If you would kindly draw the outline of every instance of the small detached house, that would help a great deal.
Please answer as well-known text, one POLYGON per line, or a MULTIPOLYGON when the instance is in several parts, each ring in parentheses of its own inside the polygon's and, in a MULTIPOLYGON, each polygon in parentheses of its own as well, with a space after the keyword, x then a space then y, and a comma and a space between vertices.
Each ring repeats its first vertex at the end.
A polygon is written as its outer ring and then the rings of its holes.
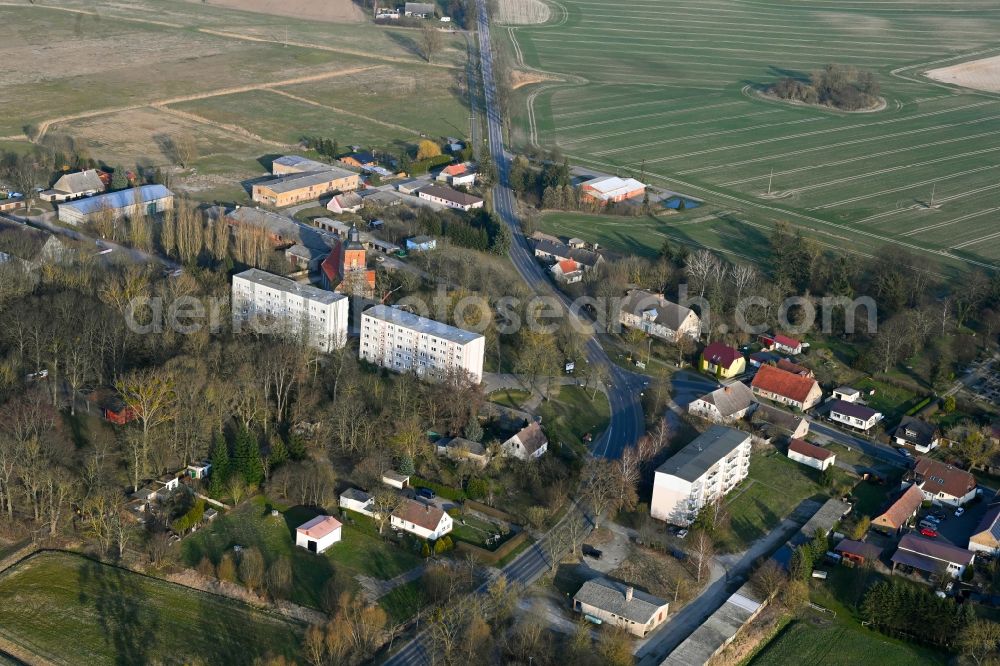
POLYGON ((790 459, 822 471, 825 470, 835 463, 835 455, 833 452, 810 443, 802 439, 795 438, 790 441, 787 454, 790 459))
POLYGON ((55 183, 51 189, 42 191, 39 196, 43 201, 56 202, 62 202, 102 193, 105 189, 105 184, 96 168, 62 175, 55 183))
POLYGON ((447 183, 453 187, 463 185, 468 186, 474 184, 476 179, 476 172, 472 165, 468 163, 463 163, 446 166, 437 176, 436 180, 447 183))
POLYGON ((604 578, 596 578, 586 582, 573 597, 573 609, 587 617, 622 628, 635 636, 644 637, 665 621, 668 614, 668 602, 641 591, 637 591, 631 586, 604 578))
POLYGON ((701 371, 713 374, 721 378, 730 378, 742 374, 746 369, 746 361, 742 353, 738 350, 719 342, 715 342, 706 346, 702 353, 700 367, 701 371))
POLYGON ((515 457, 521 460, 531 460, 539 458, 546 452, 548 442, 538 422, 531 422, 501 445, 501 450, 505 456, 515 457))
POLYGON ((430 185, 419 190, 417 196, 421 199, 437 203, 446 207, 466 211, 477 208, 482 208, 484 204, 484 199, 473 195, 458 191, 446 186, 436 185, 430 185))
POLYGON ((873 519, 871 523, 872 527, 885 533, 896 534, 915 517, 923 502, 923 495, 915 485, 911 485, 888 507, 884 513, 873 519))
POLYGON ((439 507, 407 498, 391 515, 391 525, 395 528, 409 532, 423 539, 434 540, 441 538, 452 530, 453 525, 451 517, 439 507))
POLYGON ((904 416, 892 435, 896 445, 911 447, 921 453, 928 453, 939 445, 938 429, 935 425, 921 419, 911 416, 904 416))
POLYGON ((914 468, 904 476, 902 484, 904 487, 911 484, 920 489, 924 499, 929 500, 936 504, 943 504, 955 507, 963 506, 976 496, 977 484, 975 477, 966 471, 940 461, 924 457, 919 457, 914 468))
POLYGON ((316 554, 322 553, 341 540, 342 524, 335 518, 331 516, 317 516, 296 528, 296 545, 316 554))
POLYGON ((728 423, 745 417, 757 403, 750 388, 740 382, 735 382, 730 385, 724 386, 694 400, 688 406, 688 413, 718 423, 728 423))
POLYGON ((356 488, 349 488, 342 493, 339 498, 339 504, 340 508, 357 512, 370 517, 374 517, 374 501, 372 496, 366 492, 356 488))
POLYGON ((883 415, 875 410, 861 404, 839 400, 835 400, 830 403, 829 417, 833 421, 861 431, 866 432, 882 420, 883 415))
POLYGON ((185 472, 188 477, 197 480, 205 479, 209 476, 212 466, 209 461, 202 461, 187 465, 185 472))

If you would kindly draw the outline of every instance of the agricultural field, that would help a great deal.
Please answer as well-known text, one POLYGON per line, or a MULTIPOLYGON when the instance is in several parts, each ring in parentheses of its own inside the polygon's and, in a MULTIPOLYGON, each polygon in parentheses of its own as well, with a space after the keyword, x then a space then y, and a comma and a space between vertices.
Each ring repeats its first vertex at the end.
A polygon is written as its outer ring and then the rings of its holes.
POLYGON ((748 242, 760 244, 778 219, 803 226, 822 246, 869 255, 876 246, 888 243, 934 259, 944 272, 1000 266, 1000 95, 931 81, 924 71, 994 55, 1000 19, 995 4, 980 0, 960 3, 926 0, 903 5, 857 0, 831 6, 792 1, 732 0, 643 0, 612 8, 595 0, 568 0, 555 3, 551 20, 544 25, 518 26, 496 32, 516 66, 563 79, 515 90, 513 141, 558 148, 575 163, 644 180, 706 200, 707 206, 690 227, 679 226, 692 216, 638 222, 633 243, 647 252, 654 244, 649 231, 678 223, 679 233, 705 246, 753 257, 748 242), (876 72, 886 104, 883 111, 848 113, 766 99, 755 91, 785 76, 802 78, 831 62, 876 72))
POLYGON ((48 553, 37 554, 0 576, 0 636, 39 656, 39 662, 62 664, 130 664, 181 661, 196 653, 204 663, 249 663, 267 654, 296 658, 303 628, 282 618, 253 609, 241 603, 109 566, 69 553, 48 553))
POLYGON ((257 0, 239 5, 254 11, 234 10, 235 2, 170 2, 166 0, 136 0, 129 3, 66 1, 58 6, 16 1, 0 7, 0 22, 13 28, 0 47, 5 67, 1 79, 7 94, 0 98, 0 144, 11 150, 28 149, 30 140, 48 142, 70 137, 100 163, 161 167, 172 173, 171 186, 199 199, 243 202, 247 196, 239 181, 263 175, 262 156, 292 151, 303 136, 320 134, 337 139, 342 146, 359 145, 393 149, 407 145, 421 136, 467 136, 466 40, 457 34, 442 34, 442 50, 429 64, 420 56, 414 29, 376 26, 348 0, 339 0, 313 8, 326 17, 290 16, 296 4, 257 0), (197 155, 181 170, 163 147, 165 138, 188 137, 197 145, 197 155))

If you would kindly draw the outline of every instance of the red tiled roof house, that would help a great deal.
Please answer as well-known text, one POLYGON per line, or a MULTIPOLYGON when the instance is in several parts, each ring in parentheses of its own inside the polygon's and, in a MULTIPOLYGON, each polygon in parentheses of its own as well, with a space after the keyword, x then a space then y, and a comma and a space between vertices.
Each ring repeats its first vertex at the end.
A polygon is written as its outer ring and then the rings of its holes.
POLYGON ((822 391, 815 379, 798 375, 767 365, 762 365, 750 385, 756 396, 794 407, 804 411, 818 404, 822 397, 822 391))

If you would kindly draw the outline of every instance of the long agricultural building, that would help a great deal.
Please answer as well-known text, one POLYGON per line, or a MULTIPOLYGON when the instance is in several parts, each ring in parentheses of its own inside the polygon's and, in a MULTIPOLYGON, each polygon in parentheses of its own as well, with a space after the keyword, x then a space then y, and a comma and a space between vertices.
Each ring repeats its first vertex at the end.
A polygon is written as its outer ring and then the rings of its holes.
POLYGON ((58 219, 65 224, 79 225, 98 219, 100 215, 109 214, 116 220, 125 217, 132 217, 138 214, 153 215, 172 209, 174 196, 172 192, 163 185, 155 184, 74 200, 58 205, 58 219))
POLYGON ((346 343, 348 327, 348 298, 344 295, 297 283, 292 280, 257 269, 250 269, 234 276, 232 286, 232 311, 234 328, 240 330, 250 326, 262 332, 294 336, 307 335, 310 344, 324 352, 343 347, 346 343))
POLYGON ((397 372, 415 372, 420 378, 437 379, 455 372, 465 372, 476 384, 481 383, 485 340, 484 336, 385 305, 376 305, 362 313, 359 354, 361 359, 397 372))

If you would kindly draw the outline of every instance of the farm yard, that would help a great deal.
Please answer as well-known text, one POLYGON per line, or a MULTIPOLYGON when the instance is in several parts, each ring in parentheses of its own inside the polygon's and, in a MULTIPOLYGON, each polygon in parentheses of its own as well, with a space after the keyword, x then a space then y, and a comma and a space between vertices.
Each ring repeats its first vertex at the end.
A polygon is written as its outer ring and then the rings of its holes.
POLYGON ((566 0, 549 24, 498 30, 514 61, 573 82, 516 89, 513 141, 559 148, 574 163, 638 178, 707 200, 706 206, 681 217, 643 218, 619 239, 655 253, 664 237, 650 238, 650 228, 729 253, 754 255, 748 243, 763 242, 778 219, 801 225, 823 246, 868 254, 885 242, 933 257, 947 271, 969 267, 993 268, 1000 263, 1000 95, 941 84, 922 76, 926 70, 989 56, 1000 49, 996 42, 1000 16, 994 4, 978 0, 960 4, 926 1, 897 5, 856 0, 831 7, 794 2, 647 0, 614 7, 592 0, 566 0), (767 99, 754 92, 786 76, 802 78, 831 62, 875 71, 887 104, 883 112, 849 113, 767 99))
POLYGON ((237 602, 112 567, 70 553, 40 553, 0 575, 0 636, 37 656, 40 663, 71 664, 103 664, 184 662, 194 655, 206 663, 251 663, 266 655, 296 657, 304 628, 237 602))

